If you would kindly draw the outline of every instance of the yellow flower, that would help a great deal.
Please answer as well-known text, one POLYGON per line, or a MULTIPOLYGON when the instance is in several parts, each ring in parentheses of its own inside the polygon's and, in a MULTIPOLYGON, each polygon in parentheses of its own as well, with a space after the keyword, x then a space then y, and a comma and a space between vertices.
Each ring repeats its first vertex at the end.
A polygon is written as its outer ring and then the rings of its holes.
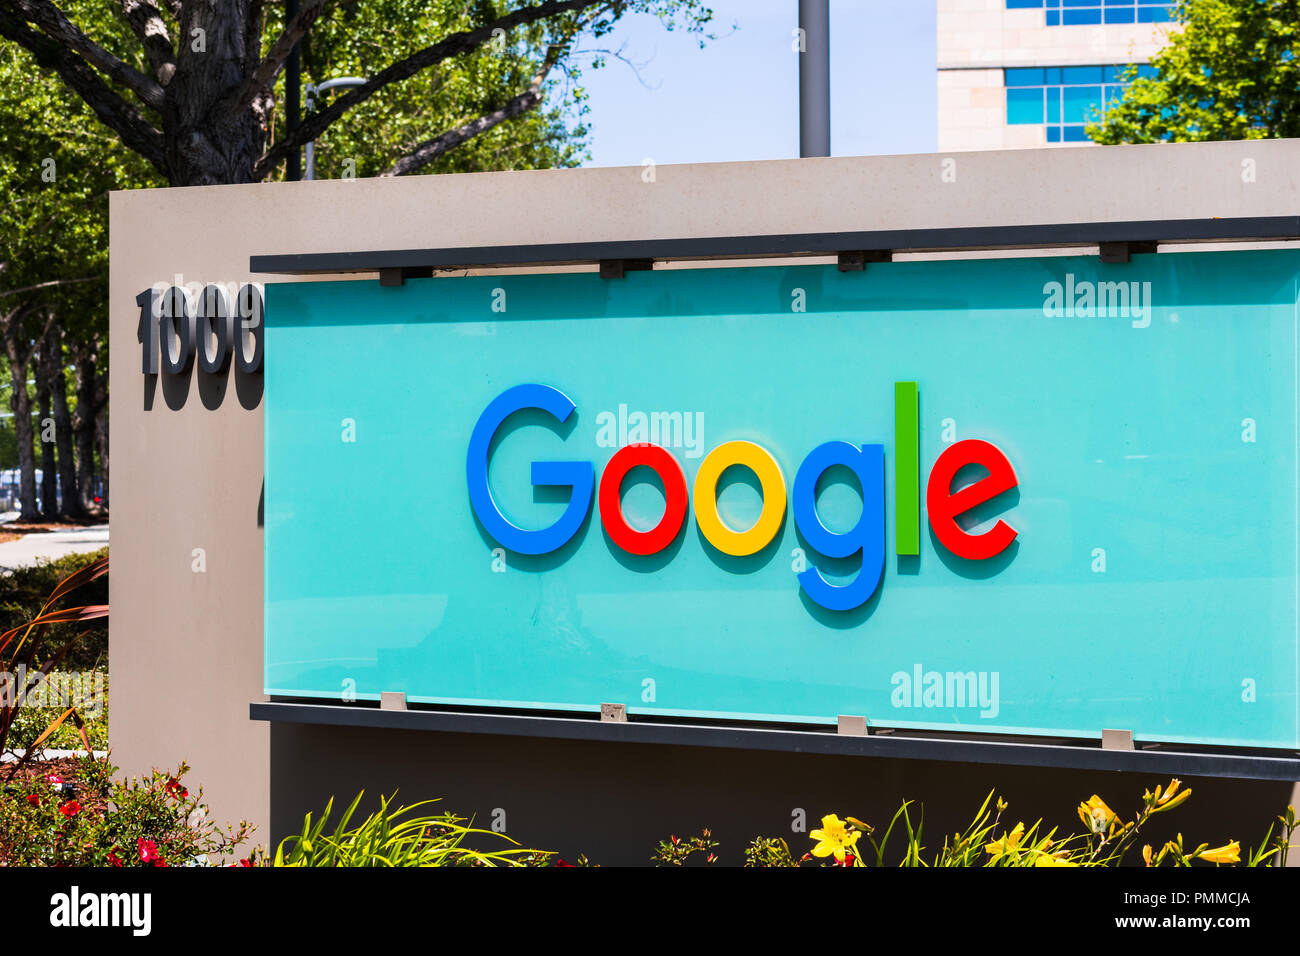
POLYGON ((1162 788, 1158 785, 1153 796, 1149 791, 1144 794, 1151 807, 1151 812, 1161 812, 1172 809, 1186 800, 1191 794, 1191 788, 1178 792, 1182 782, 1177 778, 1173 778, 1167 790, 1162 794, 1162 788))
POLYGON ((1142 855, 1146 866, 1151 868, 1152 864, 1153 850, 1151 845, 1145 845, 1142 851, 1142 855))
POLYGON ((992 856, 993 861, 1016 850, 1019 846, 1024 834, 1024 822, 1019 822, 1012 830, 1001 838, 986 845, 984 850, 992 856))
POLYGON ((1048 854, 1041 854, 1036 857, 1034 867, 1077 867, 1079 864, 1048 854))
POLYGON ((850 832, 842 821, 836 815, 832 814, 822 817, 822 828, 810 832, 810 839, 819 841, 811 851, 815 857, 825 857, 833 854, 837 862, 844 862, 847 853, 856 849, 855 845, 861 836, 861 832, 850 832))
POLYGON ((1113 824, 1119 822, 1117 816, 1099 796, 1095 794, 1087 801, 1080 804, 1078 814, 1085 825, 1089 826, 1092 833, 1102 833, 1113 824))
POLYGON ((1222 847, 1204 850, 1198 854, 1198 858, 1214 863, 1236 863, 1240 861, 1240 847, 1238 841, 1234 841, 1222 847))

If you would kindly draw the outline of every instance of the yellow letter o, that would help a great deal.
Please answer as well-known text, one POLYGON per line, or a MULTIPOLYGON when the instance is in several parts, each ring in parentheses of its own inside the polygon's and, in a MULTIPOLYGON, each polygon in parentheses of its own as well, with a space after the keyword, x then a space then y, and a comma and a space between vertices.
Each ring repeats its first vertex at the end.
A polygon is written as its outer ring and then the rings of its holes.
POLYGON ((736 439, 719 445, 709 453, 701 463, 694 484, 694 507, 696 522, 701 532, 713 547, 728 555, 745 556, 755 554, 769 544, 780 530, 784 520, 786 504, 786 486, 780 466, 768 451, 756 443, 736 439), (717 509, 717 485, 723 473, 734 464, 749 468, 758 477, 762 495, 762 507, 758 520, 748 530, 734 531, 722 521, 717 509))

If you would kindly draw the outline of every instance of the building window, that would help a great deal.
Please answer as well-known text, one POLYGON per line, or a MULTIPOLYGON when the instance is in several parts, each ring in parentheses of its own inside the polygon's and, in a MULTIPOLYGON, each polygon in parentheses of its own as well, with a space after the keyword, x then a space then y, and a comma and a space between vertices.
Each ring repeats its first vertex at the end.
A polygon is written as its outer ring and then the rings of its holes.
MULTIPOLYGON (((1085 66, 1005 68, 1007 125, 1045 125, 1047 143, 1086 142, 1085 124, 1094 119, 1094 110, 1099 112, 1120 98, 1126 85, 1123 78, 1127 65, 1085 66)), ((1139 77, 1155 76, 1154 67, 1144 64, 1137 67, 1139 77)))
POLYGON ((1006 9, 1045 9, 1046 26, 1150 23, 1167 22, 1173 19, 1173 8, 1175 4, 1166 0, 1006 0, 1006 9))

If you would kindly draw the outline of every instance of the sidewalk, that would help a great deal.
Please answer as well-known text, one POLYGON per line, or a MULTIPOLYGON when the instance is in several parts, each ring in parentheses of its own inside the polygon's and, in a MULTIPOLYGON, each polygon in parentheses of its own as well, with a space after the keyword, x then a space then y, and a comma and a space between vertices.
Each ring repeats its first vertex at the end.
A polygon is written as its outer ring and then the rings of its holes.
MULTIPOLYGON (((57 531, 29 533, 17 540, 0 543, 0 568, 5 570, 32 565, 44 559, 51 559, 79 553, 93 552, 106 546, 109 541, 109 524, 102 524, 57 531)), ((0 516, 0 529, 5 528, 6 519, 14 520, 7 516, 0 516)))

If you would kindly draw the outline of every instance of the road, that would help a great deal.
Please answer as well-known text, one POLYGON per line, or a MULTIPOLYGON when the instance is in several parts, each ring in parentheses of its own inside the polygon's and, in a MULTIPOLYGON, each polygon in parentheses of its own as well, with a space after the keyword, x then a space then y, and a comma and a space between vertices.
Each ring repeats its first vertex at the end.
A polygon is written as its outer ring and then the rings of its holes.
MULTIPOLYGON (((57 531, 26 534, 18 540, 0 543, 0 570, 32 565, 43 559, 59 558, 71 554, 91 552, 106 546, 109 541, 109 524, 104 524, 57 531)), ((0 523, 0 532, 5 528, 0 523)))

